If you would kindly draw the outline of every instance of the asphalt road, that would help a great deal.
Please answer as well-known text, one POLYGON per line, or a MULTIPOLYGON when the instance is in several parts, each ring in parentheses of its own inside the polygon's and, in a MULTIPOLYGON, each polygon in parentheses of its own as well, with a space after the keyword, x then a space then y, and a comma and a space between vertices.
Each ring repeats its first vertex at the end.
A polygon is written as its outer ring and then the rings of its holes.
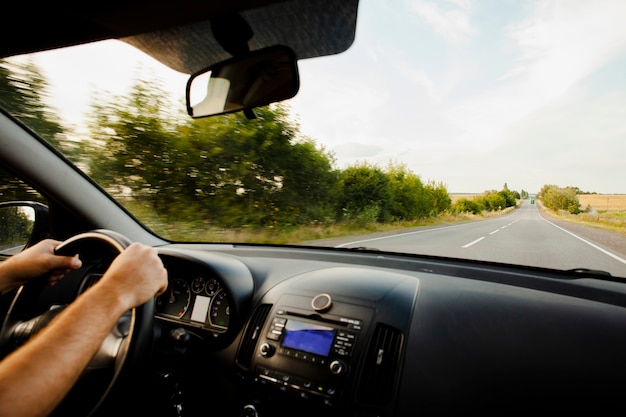
POLYGON ((419 228, 397 232, 311 242, 313 245, 343 247, 366 247, 395 252, 402 252, 527 265, 558 269, 588 268, 606 271, 616 276, 626 277, 626 236, 568 222, 554 218, 539 210, 537 206, 525 199, 520 208, 505 216, 478 221, 437 227, 419 228))

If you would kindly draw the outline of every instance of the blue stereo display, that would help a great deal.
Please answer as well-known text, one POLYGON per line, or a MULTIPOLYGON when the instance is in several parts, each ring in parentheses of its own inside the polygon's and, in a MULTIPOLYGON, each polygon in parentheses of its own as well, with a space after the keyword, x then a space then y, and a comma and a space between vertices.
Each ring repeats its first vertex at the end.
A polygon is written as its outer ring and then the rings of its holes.
POLYGON ((286 324, 282 344, 283 347, 291 348, 310 353, 326 357, 329 353, 332 346, 336 330, 330 327, 310 323, 306 323, 289 319, 286 324))

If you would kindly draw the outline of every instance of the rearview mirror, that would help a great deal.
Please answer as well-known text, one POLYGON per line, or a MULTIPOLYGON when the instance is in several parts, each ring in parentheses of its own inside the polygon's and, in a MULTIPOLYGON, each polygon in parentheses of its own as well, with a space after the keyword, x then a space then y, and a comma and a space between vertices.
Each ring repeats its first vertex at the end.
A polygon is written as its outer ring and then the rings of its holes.
POLYGON ((189 79, 186 92, 187 110, 191 117, 197 118, 245 110, 292 98, 297 92, 299 88, 299 79, 295 53, 286 46, 272 46, 221 62, 194 74, 189 79))

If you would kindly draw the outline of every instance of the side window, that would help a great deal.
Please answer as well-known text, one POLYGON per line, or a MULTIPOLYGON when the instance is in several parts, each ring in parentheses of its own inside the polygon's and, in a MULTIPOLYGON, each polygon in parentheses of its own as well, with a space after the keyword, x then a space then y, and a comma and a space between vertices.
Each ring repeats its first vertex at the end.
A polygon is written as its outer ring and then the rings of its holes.
POLYGON ((20 200, 35 201, 45 204, 47 204, 46 200, 39 192, 3 166, 0 164, 0 202, 16 201, 20 200))
POLYGON ((36 202, 47 205, 47 202, 43 196, 32 187, 2 166, 0 168, 0 261, 8 255, 19 252, 30 241, 34 226, 34 210, 32 207, 4 205, 4 203, 20 201, 36 202))

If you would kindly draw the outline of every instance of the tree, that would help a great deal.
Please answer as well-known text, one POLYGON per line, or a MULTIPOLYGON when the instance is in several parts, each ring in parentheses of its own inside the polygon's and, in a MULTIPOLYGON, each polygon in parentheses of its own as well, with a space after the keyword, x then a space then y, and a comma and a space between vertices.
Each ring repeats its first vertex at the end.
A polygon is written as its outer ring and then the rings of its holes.
POLYGON ((503 194, 491 192, 485 196, 485 208, 489 211, 498 211, 506 207, 506 198, 501 195, 503 194))
POLYGON ((395 219, 400 220, 413 220, 426 217, 430 214, 431 206, 430 198, 420 178, 412 172, 403 164, 398 165, 390 164, 387 170, 387 174, 389 178, 390 201, 389 206, 390 215, 395 219))
POLYGON ((323 219, 329 215, 334 197, 333 189, 337 183, 336 174, 332 168, 332 156, 315 146, 312 140, 301 137, 298 125, 291 121, 286 107, 278 105, 255 109, 256 119, 248 119, 242 112, 209 118, 191 120, 165 114, 167 94, 158 90, 158 83, 136 82, 128 99, 112 97, 93 106, 95 118, 91 122, 93 135, 99 142, 93 149, 89 168, 92 176, 119 198, 142 202, 143 207, 149 206, 157 215, 181 222, 191 223, 200 218, 216 226, 253 226, 303 223, 323 219))
POLYGON ((281 104, 255 109, 256 119, 249 119, 240 112, 215 118, 197 120, 188 126, 190 139, 203 161, 197 161, 201 166, 195 187, 198 193, 217 197, 212 201, 213 214, 223 222, 233 225, 254 225, 297 224, 320 220, 330 215, 337 184, 337 174, 333 168, 333 157, 322 149, 318 149, 312 140, 302 137, 297 124, 290 120, 287 108, 281 104))
POLYGON ((577 193, 579 191, 577 187, 567 187, 563 188, 555 185, 544 185, 537 195, 537 198, 541 199, 544 206, 554 211, 565 210, 573 214, 578 214, 581 212, 581 208, 577 193))
POLYGON ((54 146, 69 152, 73 148, 62 140, 64 131, 57 112, 43 101, 47 94, 48 84, 38 67, 31 61, 22 62, 16 61, 0 60, 0 107, 8 110, 12 115, 35 131, 54 146))
POLYGON ((451 207, 451 199, 448 193, 446 185, 440 182, 435 182, 431 180, 426 186, 427 193, 430 197, 431 203, 432 208, 431 215, 438 215, 450 209, 451 207))
POLYGON ((391 214, 389 207, 392 195, 389 178, 388 175, 376 166, 366 163, 358 163, 341 171, 339 183, 340 195, 338 201, 338 206, 342 217, 346 220, 359 219, 359 223, 368 223, 374 221, 378 221, 382 222, 390 220, 391 214))
POLYGON ((120 97, 108 97, 100 96, 92 107, 90 125, 93 141, 89 151, 91 156, 88 168, 90 175, 113 195, 122 199, 129 198, 150 203, 158 213, 165 215, 185 207, 187 165, 184 158, 184 148, 177 146, 177 126, 175 117, 168 117, 167 93, 163 92, 158 82, 139 81, 132 87, 131 94, 120 97))
POLYGON ((0 247, 14 244, 27 242, 29 240, 33 226, 33 221, 27 217, 25 213, 18 207, 3 207, 0 213, 0 241, 0 247))
POLYGON ((504 199, 504 204, 501 208, 516 206, 519 195, 512 191, 507 188, 505 188, 497 193, 504 199))
POLYGON ((485 207, 480 204, 478 199, 473 199, 471 200, 467 198, 461 198, 456 201, 452 207, 452 212, 457 213, 469 212, 476 215, 481 213, 485 207))

